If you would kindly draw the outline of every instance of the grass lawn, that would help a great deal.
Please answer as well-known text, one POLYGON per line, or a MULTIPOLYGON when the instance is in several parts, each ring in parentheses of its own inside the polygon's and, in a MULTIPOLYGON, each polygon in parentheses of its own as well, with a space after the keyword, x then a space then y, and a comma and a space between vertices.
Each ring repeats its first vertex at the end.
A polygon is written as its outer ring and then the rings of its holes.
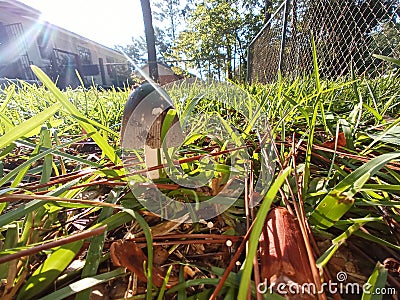
MULTIPOLYGON (((292 80, 278 79, 277 83, 266 85, 238 85, 222 83, 176 84, 165 88, 173 101, 186 137, 180 148, 167 152, 166 163, 170 170, 179 165, 177 173, 161 172, 160 178, 150 182, 140 171, 146 171, 142 149, 134 149, 131 161, 121 147, 120 130, 122 114, 130 90, 73 89, 60 92, 38 68, 33 69, 45 85, 40 87, 25 83, 19 88, 12 84, 0 90, 0 271, 2 299, 62 299, 69 297, 87 300, 91 292, 103 295, 101 299, 120 299, 128 296, 134 299, 209 299, 217 287, 222 299, 245 299, 248 292, 256 300, 257 288, 267 275, 262 264, 265 245, 259 239, 266 226, 267 212, 282 205, 296 217, 299 243, 304 243, 309 256, 303 257, 311 267, 312 277, 341 282, 338 273, 345 274, 348 282, 363 284, 368 281, 373 288, 399 288, 398 273, 400 246, 400 84, 398 73, 370 79, 350 78, 323 80, 317 75, 292 80), (169 214, 161 217, 144 207, 139 195, 156 191, 171 202, 161 204, 169 214), (208 217, 202 205, 211 199, 228 202, 221 213, 208 217), (194 180, 201 185, 185 186, 185 182, 194 180), (142 187, 140 194, 131 188, 142 187)), ((361 293, 357 296, 342 293, 343 299, 360 299, 361 293)), ((268 296, 258 293, 258 300, 268 296)))

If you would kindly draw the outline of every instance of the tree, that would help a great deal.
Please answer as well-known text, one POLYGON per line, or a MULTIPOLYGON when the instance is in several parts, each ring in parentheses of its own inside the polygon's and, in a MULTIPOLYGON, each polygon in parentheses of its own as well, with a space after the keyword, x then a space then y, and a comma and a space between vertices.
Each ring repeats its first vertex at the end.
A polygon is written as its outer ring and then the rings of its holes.
POLYGON ((153 3, 153 14, 156 24, 155 28, 156 38, 156 45, 158 53, 158 59, 162 61, 167 64, 169 63, 166 61, 171 60, 172 48, 175 43, 176 38, 178 34, 183 28, 185 24, 182 12, 183 8, 181 4, 181 0, 155 0, 153 3))
POLYGON ((188 5, 185 9, 185 17, 188 27, 179 34, 174 45, 172 57, 178 59, 187 61, 188 67, 194 67, 205 73, 210 77, 216 76, 220 79, 224 73, 227 78, 232 79, 235 69, 245 64, 246 60, 246 49, 249 42, 262 25, 262 21, 263 17, 260 9, 249 4, 248 1, 218 0, 206 0, 202 1, 189 1, 188 5))
MULTIPOLYGON (((118 45, 117 44, 116 49, 121 51, 129 56, 133 61, 137 65, 142 65, 147 62, 147 45, 144 36, 139 36, 138 38, 134 37, 132 39, 132 43, 126 46, 118 45)), ((157 62, 166 62, 166 58, 171 53, 172 42, 166 37, 166 33, 158 27, 156 25, 154 28, 155 38, 155 42, 157 57, 157 62)))
POLYGON ((159 10, 155 10, 155 17, 157 21, 163 23, 163 30, 169 38, 173 41, 175 40, 177 35, 178 29, 178 25, 181 20, 181 0, 159 0, 154 3, 154 6, 159 10), (169 25, 165 25, 165 21, 168 21, 169 25))
MULTIPOLYGON (((154 35, 157 61, 165 62, 166 57, 170 54, 172 46, 177 30, 174 21, 180 15, 178 10, 179 0, 163 0, 161 1, 156 1, 152 2, 151 12, 152 18, 153 31, 154 35), (164 24, 167 19, 171 23, 168 25, 164 24), (165 5, 166 1, 168 5, 165 5)), ((147 40, 143 35, 138 37, 132 37, 132 43, 125 46, 117 45, 116 49, 120 50, 127 54, 134 62, 135 64, 140 65, 146 62, 147 46, 147 40)))
POLYGON ((131 44, 124 46, 118 45, 115 47, 118 51, 119 50, 129 56, 137 66, 146 62, 146 60, 145 56, 147 52, 147 47, 145 39, 142 35, 138 38, 132 37, 132 44, 131 44))
POLYGON ((148 56, 149 72, 150 77, 155 81, 158 81, 158 72, 157 61, 155 41, 155 37, 154 30, 152 22, 152 13, 150 4, 150 0, 140 0, 142 9, 145 32, 148 56))

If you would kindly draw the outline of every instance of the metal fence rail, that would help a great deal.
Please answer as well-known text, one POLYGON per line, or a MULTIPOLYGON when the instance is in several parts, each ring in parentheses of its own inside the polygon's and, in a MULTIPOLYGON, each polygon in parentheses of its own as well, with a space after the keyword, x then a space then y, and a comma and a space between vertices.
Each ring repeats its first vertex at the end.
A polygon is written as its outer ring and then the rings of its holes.
POLYGON ((253 82, 257 81, 265 83, 275 81, 279 70, 283 76, 294 77, 312 72, 313 68, 311 41, 313 36, 316 44, 318 61, 321 75, 327 77, 342 76, 348 74, 353 66, 356 73, 371 76, 382 74, 387 68, 383 62, 373 57, 373 53, 400 58, 400 0, 285 0, 279 7, 251 43, 248 49, 248 58, 247 79, 253 82))

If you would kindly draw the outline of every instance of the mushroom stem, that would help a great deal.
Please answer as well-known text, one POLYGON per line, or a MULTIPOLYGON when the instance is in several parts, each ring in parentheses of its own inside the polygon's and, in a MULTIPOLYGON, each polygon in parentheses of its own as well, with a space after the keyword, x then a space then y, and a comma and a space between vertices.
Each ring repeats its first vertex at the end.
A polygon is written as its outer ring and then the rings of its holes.
MULTIPOLYGON (((163 155, 163 151, 159 148, 151 148, 150 146, 146 145, 144 147, 145 160, 146 166, 148 169, 162 164, 164 160, 165 156, 163 155)), ((162 169, 156 169, 158 170, 149 171, 147 172, 148 178, 152 179, 159 179, 161 176, 162 169)))

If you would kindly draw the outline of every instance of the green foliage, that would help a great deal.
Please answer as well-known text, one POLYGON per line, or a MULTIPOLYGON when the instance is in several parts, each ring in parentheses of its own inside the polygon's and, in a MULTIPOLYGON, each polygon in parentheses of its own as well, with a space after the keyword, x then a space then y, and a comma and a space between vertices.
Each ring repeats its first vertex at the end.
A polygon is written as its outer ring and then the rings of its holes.
POLYGON ((66 298, 76 293, 81 292, 96 285, 113 280, 121 276, 125 275, 125 271, 123 268, 119 268, 112 271, 95 276, 85 278, 70 284, 67 286, 41 298, 43 300, 61 300, 66 298))
POLYGON ((79 109, 72 104, 65 95, 61 93, 61 92, 44 72, 39 68, 35 66, 32 66, 32 69, 35 74, 54 95, 55 97, 69 114, 70 114, 77 119, 80 126, 89 134, 93 134, 92 138, 101 149, 104 155, 106 155, 110 160, 116 164, 120 163, 120 160, 118 156, 116 156, 114 149, 109 145, 107 140, 92 126, 85 116, 81 113, 79 109))
POLYGON ((83 241, 81 240, 56 248, 43 263, 39 266, 26 283, 21 289, 17 299, 30 299, 34 297, 41 292, 57 278, 60 274, 71 262, 83 245, 83 241))
MULTIPOLYGON (((209 0, 205 1, 193 0, 189 1, 173 0, 155 0, 151 2, 152 6, 153 23, 157 56, 157 60, 175 68, 176 74, 189 73, 192 68, 196 69, 202 76, 235 79, 234 75, 244 76, 248 44, 261 28, 264 20, 268 14, 263 13, 267 7, 269 13, 276 1, 244 0, 235 1, 231 0, 209 0)), ((125 46, 120 45, 115 47, 123 51, 138 65, 144 64, 147 60, 146 40, 142 36, 132 39, 132 43, 125 46)))
POLYGON ((332 226, 337 221, 354 205, 354 196, 359 192, 360 192, 365 183, 378 171, 389 162, 400 157, 400 152, 396 152, 394 153, 387 153, 377 157, 353 171, 336 185, 322 200, 311 214, 310 219, 311 223, 320 227, 325 228, 332 226))
POLYGON ((185 66, 196 68, 206 73, 208 77, 218 76, 218 78, 233 78, 233 59, 239 59, 240 64, 244 64, 246 59, 246 50, 248 43, 260 28, 262 24, 262 16, 258 7, 245 8, 243 1, 221 0, 196 1, 186 12, 187 27, 177 37, 172 53, 171 57, 180 60, 188 60, 185 66))
POLYGON ((361 299, 364 300, 379 300, 383 298, 383 294, 385 294, 380 291, 384 291, 384 290, 386 283, 388 272, 386 268, 379 262, 378 262, 375 267, 371 275, 368 280, 367 285, 365 285, 369 288, 366 288, 363 294, 361 299))

